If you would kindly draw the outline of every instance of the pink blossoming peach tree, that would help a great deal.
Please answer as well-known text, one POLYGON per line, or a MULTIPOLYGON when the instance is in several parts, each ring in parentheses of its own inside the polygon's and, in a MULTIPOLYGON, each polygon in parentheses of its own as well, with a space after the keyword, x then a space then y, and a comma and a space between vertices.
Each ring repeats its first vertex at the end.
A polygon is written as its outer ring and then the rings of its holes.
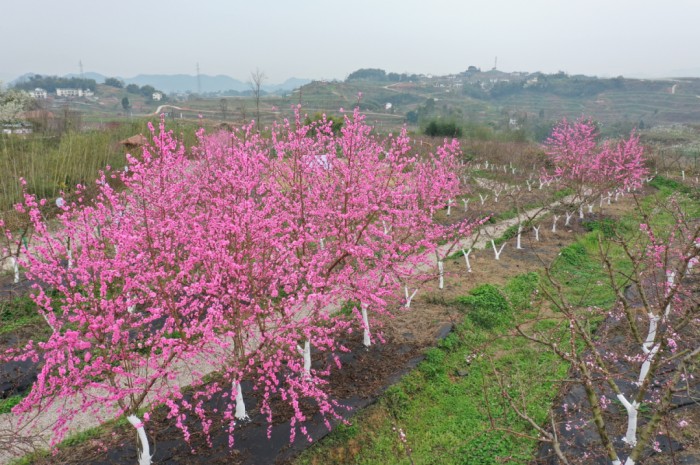
POLYGON ((551 135, 545 142, 545 152, 548 157, 550 168, 542 171, 540 181, 546 183, 557 181, 561 186, 572 190, 571 205, 578 210, 582 219, 584 203, 589 203, 605 194, 628 192, 640 188, 645 180, 648 173, 643 154, 644 150, 636 133, 632 132, 628 138, 617 141, 605 141, 600 144, 597 126, 590 120, 582 118, 573 123, 563 120, 554 127, 551 135))
POLYGON ((51 337, 4 353, 3 360, 32 359, 40 364, 39 376, 28 396, 12 412, 23 417, 49 410, 57 417, 51 444, 61 441, 79 415, 88 413, 103 419, 123 415, 138 430, 139 465, 152 461, 146 427, 153 409, 161 404, 188 440, 196 424, 208 438, 213 428, 225 428, 232 444, 235 425, 248 417, 241 382, 247 380, 259 394, 259 409, 271 423, 273 398, 281 398, 293 408, 291 440, 307 419, 300 399, 313 399, 327 424, 341 415, 328 387, 329 366, 312 366, 311 347, 341 364, 333 355, 345 349, 348 332, 363 331, 365 346, 373 341, 372 320, 403 308, 402 283, 430 278, 439 241, 453 243, 476 227, 474 223, 462 222, 448 226, 435 223, 432 213, 460 194, 461 154, 457 141, 447 141, 432 154, 416 154, 405 131, 386 137, 377 136, 358 111, 347 116, 341 134, 333 134, 329 120, 303 125, 300 118, 274 126, 266 139, 247 125, 233 132, 206 133, 201 129, 197 146, 185 148, 162 124, 141 154, 128 157, 128 171, 105 170, 97 181, 98 195, 88 198, 80 186, 74 201, 62 203, 55 225, 50 227, 39 211, 43 202, 28 194, 18 209, 29 214, 35 230, 34 245, 22 263, 35 286, 34 300, 51 328, 51 337), (337 311, 347 301, 360 302, 352 319, 337 311), (217 412, 207 403, 216 395, 217 412))

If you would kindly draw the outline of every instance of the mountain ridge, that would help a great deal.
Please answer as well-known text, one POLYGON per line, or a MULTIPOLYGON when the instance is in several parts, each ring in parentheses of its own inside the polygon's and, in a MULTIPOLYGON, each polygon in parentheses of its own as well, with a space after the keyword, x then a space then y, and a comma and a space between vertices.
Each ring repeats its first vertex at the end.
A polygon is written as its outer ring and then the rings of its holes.
MULTIPOLYGON (((99 84, 104 83, 105 78, 115 77, 123 81, 125 85, 134 84, 141 86, 150 85, 157 89, 168 93, 189 92, 199 92, 201 87, 201 93, 234 91, 239 92, 251 91, 251 83, 238 80, 227 75, 220 74, 215 76, 203 74, 199 76, 184 74, 141 74, 128 78, 117 76, 107 76, 97 72, 86 72, 82 74, 71 73, 61 76, 66 78, 79 77, 93 79, 99 84)), ((276 93, 289 91, 309 83, 313 80, 302 78, 291 77, 280 83, 273 83, 269 84, 263 83, 262 90, 269 93, 276 93)), ((26 73, 7 83, 11 86, 39 73, 26 73)))

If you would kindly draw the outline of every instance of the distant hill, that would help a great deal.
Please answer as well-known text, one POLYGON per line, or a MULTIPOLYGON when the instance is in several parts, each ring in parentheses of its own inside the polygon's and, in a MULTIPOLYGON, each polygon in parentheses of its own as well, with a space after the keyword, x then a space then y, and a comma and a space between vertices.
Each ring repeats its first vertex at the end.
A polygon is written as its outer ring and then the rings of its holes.
MULTIPOLYGON (((152 75, 139 75, 132 78, 128 78, 124 79, 126 84, 149 85, 166 92, 197 92, 199 85, 197 76, 184 74, 168 75, 154 74, 152 75)), ((218 75, 214 76, 206 75, 200 75, 201 93, 223 92, 232 90, 238 92, 245 92, 251 89, 250 84, 225 75, 218 75)), ((309 79, 290 78, 280 84, 273 84, 263 83, 262 87, 265 92, 274 93, 289 91, 311 82, 309 79)))
MULTIPOLYGON (((107 77, 117 77, 127 84, 135 84, 140 86, 149 85, 157 89, 168 93, 175 92, 198 92, 198 81, 196 75, 177 74, 173 75, 163 74, 142 74, 129 78, 124 78, 116 76, 108 76, 95 72, 87 72, 82 75, 73 73, 62 76, 68 78, 75 78, 82 77, 86 79, 93 79, 98 83, 103 83, 107 77)), ((250 90, 250 84, 225 75, 201 75, 201 92, 205 93, 230 91, 245 92, 250 90)), ((290 91, 311 82, 311 80, 292 77, 279 84, 263 83, 263 91, 270 93, 277 93, 290 91)), ((11 86, 20 83, 37 74, 38 73, 26 73, 7 84, 11 86)))
MULTIPOLYGON (((166 92, 198 92, 198 81, 196 76, 183 74, 168 75, 162 74, 143 74, 130 78, 123 79, 127 84, 150 85, 166 92)), ((203 93, 233 90, 238 92, 248 90, 249 85, 236 79, 223 75, 212 76, 206 75, 201 75, 201 92, 203 93)))

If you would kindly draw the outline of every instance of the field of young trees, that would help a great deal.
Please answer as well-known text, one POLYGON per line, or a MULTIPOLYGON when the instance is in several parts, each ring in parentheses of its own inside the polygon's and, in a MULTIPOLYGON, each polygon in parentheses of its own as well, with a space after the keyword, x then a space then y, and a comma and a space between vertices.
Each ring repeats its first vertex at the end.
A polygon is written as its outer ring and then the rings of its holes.
POLYGON ((201 128, 190 138, 163 123, 149 124, 148 143, 114 163, 108 159, 94 180, 57 169, 54 178, 39 182, 32 175, 18 184, 21 202, 2 219, 0 292, 0 462, 18 464, 191 463, 614 464, 689 464, 700 457, 699 361, 700 342, 700 173, 685 157, 674 160, 644 146, 636 132, 603 141, 598 124, 585 119, 557 124, 544 143, 409 136, 405 129, 386 133, 371 125, 359 109, 342 113, 342 118, 308 117, 297 108, 293 116, 262 127, 253 123, 230 128, 201 128))

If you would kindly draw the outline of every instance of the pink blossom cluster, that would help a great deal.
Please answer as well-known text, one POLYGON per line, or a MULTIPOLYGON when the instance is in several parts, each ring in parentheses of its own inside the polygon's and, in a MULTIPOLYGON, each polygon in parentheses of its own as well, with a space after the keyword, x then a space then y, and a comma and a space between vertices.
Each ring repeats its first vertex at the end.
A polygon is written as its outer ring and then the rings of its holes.
POLYGON ((582 197, 587 190, 595 196, 607 190, 620 189, 637 189, 641 186, 648 173, 645 163, 643 146, 639 142, 639 136, 633 131, 628 138, 615 142, 607 141, 598 144, 598 132, 594 123, 590 120, 582 118, 573 123, 564 120, 554 127, 551 136, 545 141, 545 150, 554 168, 543 173, 543 180, 558 179, 573 188, 576 194, 582 197))

